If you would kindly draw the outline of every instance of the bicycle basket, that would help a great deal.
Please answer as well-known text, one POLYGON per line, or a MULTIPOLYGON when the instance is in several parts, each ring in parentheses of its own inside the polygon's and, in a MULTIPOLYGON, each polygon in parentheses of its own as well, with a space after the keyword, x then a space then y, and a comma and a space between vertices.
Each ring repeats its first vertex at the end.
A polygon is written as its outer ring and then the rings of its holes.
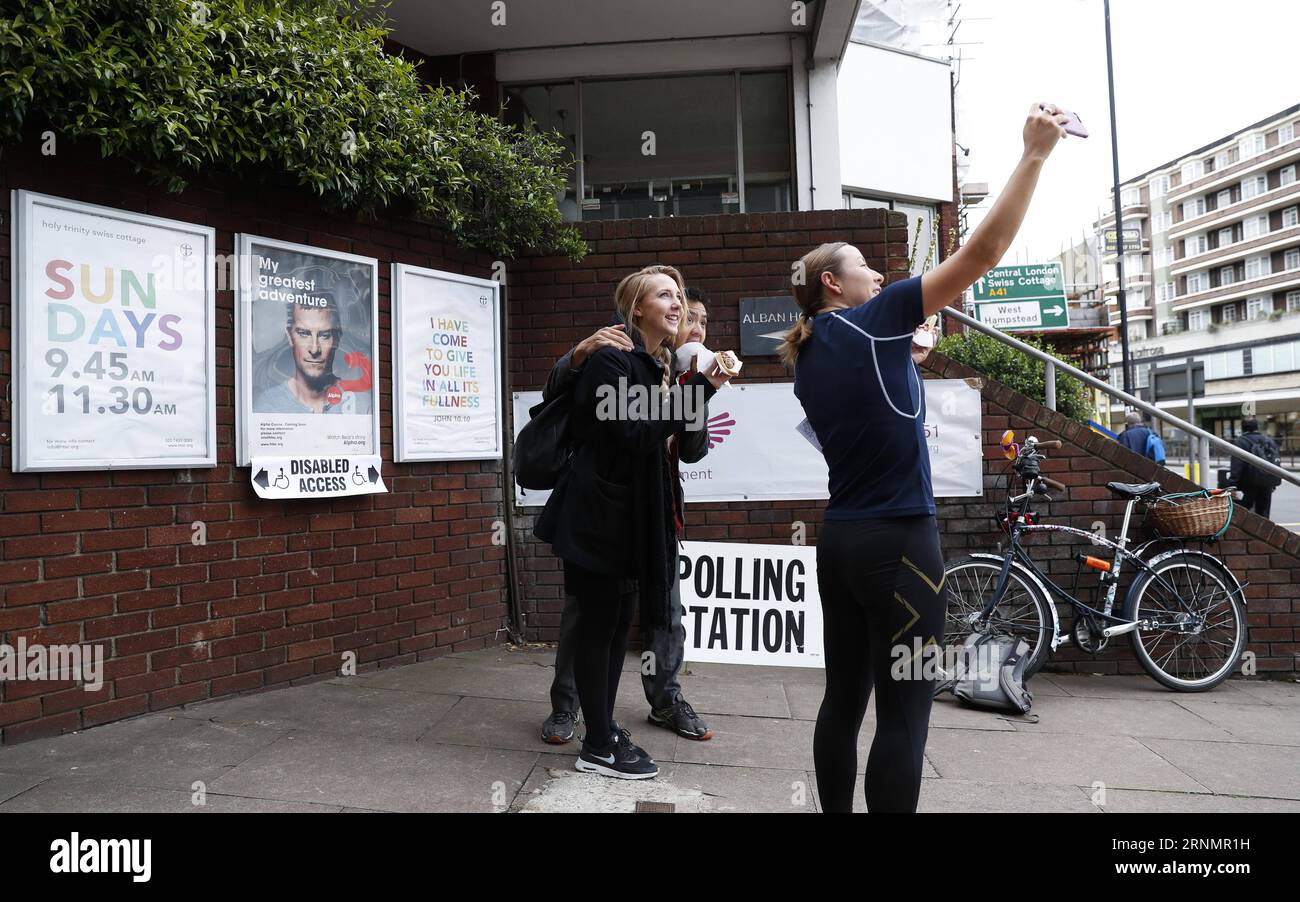
POLYGON ((1149 510, 1149 519, 1154 528, 1163 536, 1176 537, 1221 537, 1231 523, 1233 504, 1231 494, 1226 492, 1212 496, 1207 490, 1196 492, 1161 496, 1149 510))

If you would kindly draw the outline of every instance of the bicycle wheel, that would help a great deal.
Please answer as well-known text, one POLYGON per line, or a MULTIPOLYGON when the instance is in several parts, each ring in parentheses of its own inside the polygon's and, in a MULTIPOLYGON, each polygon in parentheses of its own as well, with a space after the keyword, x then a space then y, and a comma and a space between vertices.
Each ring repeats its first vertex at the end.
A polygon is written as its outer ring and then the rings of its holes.
MULTIPOLYGON (((1047 606, 1050 602, 1036 585, 1013 567, 1008 575, 1008 584, 1004 596, 990 614, 989 628, 1000 632, 1023 637, 1031 649, 1025 675, 1032 675, 1043 666, 1051 652, 1052 618, 1047 606)), ((944 646, 948 648, 961 645, 974 630, 974 621, 991 598, 996 587, 1002 566, 996 561, 965 557, 952 562, 945 570, 946 604, 944 646)))
POLYGON ((1161 684, 1177 691, 1205 691, 1218 685, 1234 671, 1247 643, 1247 623, 1245 605, 1230 574, 1221 563, 1200 555, 1179 553, 1154 565, 1154 573, 1143 571, 1127 595, 1124 611, 1125 619, 1154 621, 1157 625, 1130 633, 1134 654, 1147 672, 1161 684))

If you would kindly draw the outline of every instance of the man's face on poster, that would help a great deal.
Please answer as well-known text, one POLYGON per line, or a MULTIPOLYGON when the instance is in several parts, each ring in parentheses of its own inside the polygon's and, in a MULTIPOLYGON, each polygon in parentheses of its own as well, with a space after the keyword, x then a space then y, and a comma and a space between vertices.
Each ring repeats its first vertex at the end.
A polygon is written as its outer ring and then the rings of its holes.
POLYGON ((292 349, 297 370, 309 383, 323 387, 334 380, 333 365, 334 357, 341 338, 341 330, 337 319, 332 310, 294 305, 292 321, 288 326, 288 339, 292 349))

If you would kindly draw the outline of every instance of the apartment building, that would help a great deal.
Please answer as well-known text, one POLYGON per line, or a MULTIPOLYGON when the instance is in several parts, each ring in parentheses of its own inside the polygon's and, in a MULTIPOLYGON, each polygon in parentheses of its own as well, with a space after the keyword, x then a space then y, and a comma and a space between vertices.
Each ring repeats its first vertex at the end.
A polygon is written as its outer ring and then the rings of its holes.
MULTIPOLYGON (((1127 296, 1128 332, 1136 387, 1148 389, 1152 369, 1184 364, 1189 357, 1205 366, 1206 396, 1195 401, 1197 424, 1227 438, 1239 434, 1242 414, 1253 406, 1265 430, 1300 450, 1300 207, 1300 105, 1295 105, 1122 183, 1120 202, 1125 241, 1123 267, 1127 296)), ((1116 228, 1113 211, 1094 223, 1102 253, 1103 287, 1112 326, 1119 328, 1117 255, 1102 237, 1116 228)), ((1121 384, 1118 340, 1111 351, 1113 384, 1121 384)), ((1160 405, 1185 409, 1186 400, 1164 401, 1160 405)), ((1123 419, 1118 405, 1110 411, 1113 422, 1123 419)))

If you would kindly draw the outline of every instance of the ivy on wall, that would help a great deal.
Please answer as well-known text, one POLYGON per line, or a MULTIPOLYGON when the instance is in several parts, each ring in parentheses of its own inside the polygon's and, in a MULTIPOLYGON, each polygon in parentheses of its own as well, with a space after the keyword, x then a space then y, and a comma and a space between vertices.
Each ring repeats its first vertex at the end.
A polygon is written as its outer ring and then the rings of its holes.
POLYGON ((579 258, 587 249, 574 228, 563 221, 554 198, 567 182, 562 147, 550 136, 515 128, 472 110, 468 92, 424 85, 412 64, 381 51, 387 28, 372 0, 350 3, 327 0, 0 0, 0 143, 11 146, 30 137, 32 128, 51 131, 56 141, 97 143, 103 157, 124 159, 177 192, 201 175, 224 174, 302 186, 333 208, 370 213, 385 211, 421 218, 454 235, 460 243, 504 257, 529 249, 579 258))
MULTIPOLYGON (((1041 403, 1046 401, 1046 367, 1043 362, 1020 352, 993 338, 968 328, 962 332, 942 338, 936 347, 939 352, 956 361, 978 371, 1015 391, 1041 403)), ((1083 382, 1057 369, 1055 376, 1056 411, 1084 425, 1094 414, 1090 392, 1083 382)), ((1056 357, 1050 348, 1042 341, 1026 335, 1016 335, 1017 339, 1056 357)))

